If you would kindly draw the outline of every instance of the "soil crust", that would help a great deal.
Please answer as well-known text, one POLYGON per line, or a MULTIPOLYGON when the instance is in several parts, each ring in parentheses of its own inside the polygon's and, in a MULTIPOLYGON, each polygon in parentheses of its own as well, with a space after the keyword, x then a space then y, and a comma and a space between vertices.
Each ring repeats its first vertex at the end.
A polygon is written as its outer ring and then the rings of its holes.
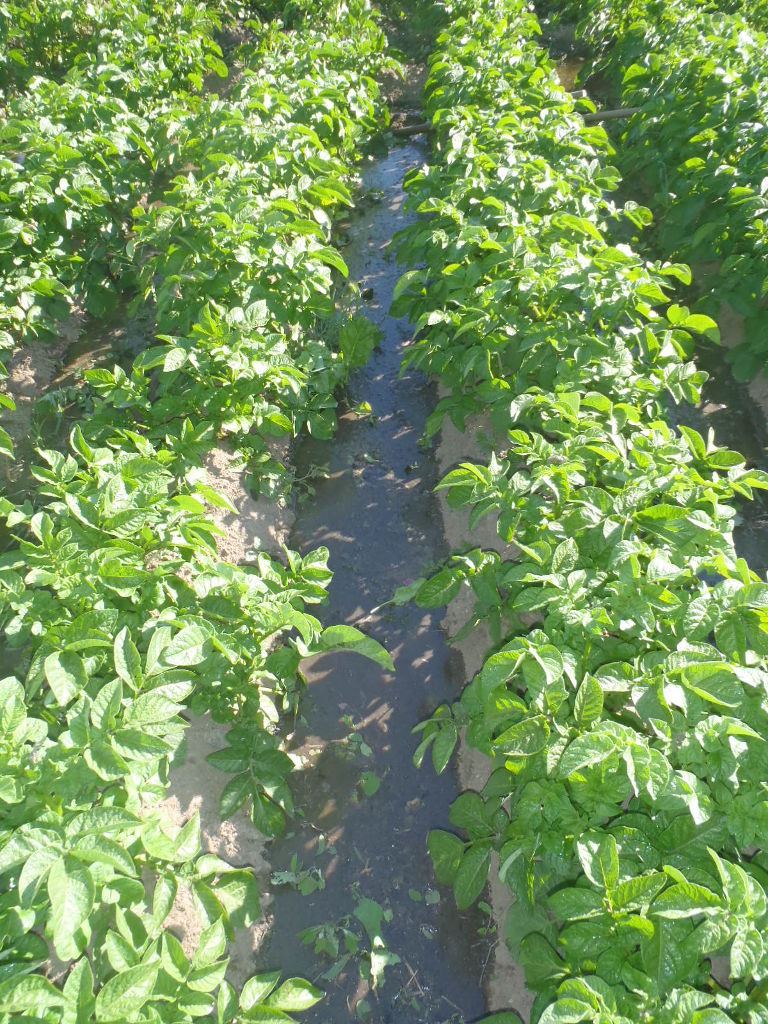
MULTIPOLYGON (((486 995, 489 1011, 516 1010, 526 1022, 529 1018, 534 996, 526 989, 523 969, 515 961, 504 938, 504 927, 506 915, 513 898, 509 888, 500 881, 498 874, 498 861, 495 857, 489 879, 489 902, 492 908, 498 931, 492 967, 486 981, 486 995)), ((443 492, 439 493, 439 501, 446 540, 452 550, 474 548, 499 551, 506 558, 514 557, 515 548, 503 542, 497 532, 495 519, 489 516, 479 522, 470 533, 468 511, 451 509, 448 505, 443 492)), ((468 422, 466 431, 462 434, 447 418, 443 424, 437 449, 438 463, 441 477, 465 460, 485 464, 489 453, 483 439, 488 432, 488 424, 479 418, 468 422)), ((462 790, 481 791, 490 773, 490 762, 486 756, 468 746, 462 737, 459 749, 459 779, 462 790)), ((451 641, 460 654, 464 664, 464 678, 468 681, 478 672, 493 642, 485 626, 479 626, 462 641, 451 641)), ((466 586, 448 608, 443 624, 451 637, 455 636, 470 616, 473 606, 473 594, 466 586)))
MULTIPOLYGON (((209 754, 224 747, 228 725, 215 722, 209 715, 190 717, 183 747, 170 767, 168 793, 159 806, 169 826, 179 828, 198 812, 200 816, 203 851, 218 855, 235 867, 252 867, 262 892, 262 911, 268 907, 270 896, 264 894, 271 870, 268 858, 268 843, 242 810, 224 821, 219 815, 219 800, 228 777, 210 765, 206 759, 209 754)), ((289 537, 293 516, 284 499, 253 498, 247 489, 245 472, 233 468, 233 455, 221 444, 209 456, 206 462, 210 485, 228 498, 237 509, 237 516, 220 509, 212 510, 213 518, 225 534, 217 543, 221 557, 234 564, 248 563, 256 549, 277 556, 289 537)), ((267 909, 252 927, 237 931, 230 952, 229 979, 238 989, 254 971, 254 960, 271 928, 271 915, 267 909)), ((202 929, 189 888, 181 887, 168 924, 180 938, 187 954, 194 949, 202 929)), ((274 453, 283 461, 287 453, 287 443, 274 453)))

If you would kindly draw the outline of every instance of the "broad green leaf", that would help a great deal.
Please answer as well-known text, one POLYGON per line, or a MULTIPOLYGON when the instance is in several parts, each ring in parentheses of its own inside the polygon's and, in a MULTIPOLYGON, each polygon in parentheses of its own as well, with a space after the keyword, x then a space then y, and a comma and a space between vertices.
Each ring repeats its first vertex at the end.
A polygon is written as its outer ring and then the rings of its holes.
POLYGON ((387 651, 376 641, 354 627, 345 625, 338 625, 325 628, 320 636, 320 649, 324 651, 341 650, 349 650, 362 655, 380 665, 388 671, 394 672, 394 666, 391 658, 387 651))
POLYGON ((267 999, 265 1005, 289 1012, 295 1012, 307 1009, 319 1002, 323 997, 324 993, 303 979, 297 978, 289 978, 275 991, 267 999))
POLYGON ((530 649, 530 656, 523 661, 523 671, 526 678, 536 686, 550 686, 558 682, 563 674, 564 666, 561 654, 554 645, 532 645, 530 649))
POLYGON ((12 459, 15 458, 13 442, 7 431, 0 427, 0 454, 4 455, 12 459))
POLYGON ((539 1024, 578 1024, 578 1022, 594 1019, 594 1012, 591 1006, 573 998, 565 997, 559 997, 557 1001, 546 1008, 540 1019, 539 1024))
POLYGON ((355 316, 344 325, 339 332, 339 347, 346 364, 352 368, 366 366, 374 349, 381 339, 381 331, 366 318, 362 316, 355 316))
POLYGON ((586 728, 599 719, 603 709, 603 693, 600 684, 593 676, 586 675, 577 692, 574 709, 577 722, 581 728, 586 728))
POLYGON ((449 604, 457 595, 461 587, 461 583, 454 572, 449 569, 443 569, 420 586, 415 595, 415 602, 419 607, 434 608, 449 604))
POLYGON ((140 694, 127 708, 125 718, 126 724, 133 726, 143 726, 166 722, 175 717, 181 709, 178 703, 170 699, 162 693, 151 691, 140 694))
POLYGON ((175 877, 169 874, 162 874, 157 880, 153 893, 152 906, 152 916, 156 925, 161 925, 170 913, 177 895, 178 887, 175 877))
POLYGON ((210 651, 210 640, 207 634, 197 625, 185 627, 177 633, 163 651, 163 658, 169 665, 188 667, 197 665, 204 661, 210 651))
POLYGON ((526 980, 527 984, 539 991, 550 986, 565 976, 568 969, 565 963, 557 954, 552 946, 542 934, 533 932, 523 938, 519 954, 520 962, 526 973, 526 980))
POLYGON ((0 1005, 6 1013, 43 1014, 49 1009, 63 1006, 66 998, 52 983, 42 976, 33 974, 16 977, 0 983, 0 1005))
POLYGON ((24 689, 20 682, 14 677, 7 677, 0 681, 0 734, 10 737, 25 720, 26 714, 24 689))
POLYGON ((378 791, 381 785, 381 778, 373 772, 363 772, 359 781, 363 793, 369 798, 375 795, 378 791))
POLYGON ((46 678, 57 702, 61 707, 69 704, 87 684, 87 675, 83 659, 73 652, 69 651, 51 653, 45 660, 44 667, 46 678))
POLYGON ((54 946, 59 957, 63 960, 71 959, 77 956, 85 946, 87 937, 78 935, 82 926, 88 919, 94 907, 95 887, 92 875, 87 868, 74 866, 63 859, 59 859, 53 866, 48 875, 47 887, 51 905, 50 921, 54 946))
POLYGON ((429 833, 427 843, 437 879, 443 884, 452 884, 462 861, 465 845, 459 838, 451 833, 436 830, 429 833))
POLYGON ((464 851, 461 861, 453 881, 453 886, 458 909, 466 909, 479 897, 483 890, 487 881, 492 847, 489 842, 477 842, 464 851))
POLYGON ((366 897, 358 901, 354 911, 354 915, 363 925, 368 935, 372 942, 381 937, 382 923, 385 916, 384 908, 376 901, 366 897))
POLYGON ((602 834, 593 832, 585 834, 577 843, 577 851, 583 870, 590 881, 601 889, 605 889, 610 894, 617 884, 619 876, 619 866, 617 845, 614 836, 606 833, 602 834))
POLYGON ((252 794, 252 780, 250 771, 236 776, 228 781, 222 792, 220 800, 220 814, 223 819, 227 819, 239 809, 252 794))
POLYGON ((175 855, 178 860, 185 862, 189 861, 200 852, 201 844, 201 830, 199 812, 195 812, 192 816, 179 831, 174 840, 175 855))
POLYGON ((700 314, 691 314, 682 322, 685 329, 693 331, 697 333, 706 334, 712 341, 720 341, 720 333, 716 322, 710 317, 700 314))
POLYGON ((123 1021, 128 1019, 141 1009, 153 993, 160 966, 159 962, 155 961, 130 968, 112 977, 99 992, 96 999, 95 1013, 97 1021, 123 1021))
POLYGON ((64 994, 68 1001, 78 1009, 75 1020, 76 1024, 82 1024, 93 1019, 93 1013, 95 1005, 93 973, 88 959, 84 957, 75 963, 70 971, 63 988, 64 994))
POLYGON ((566 777, 575 772, 601 763, 615 751, 616 747, 615 741, 611 736, 598 732, 587 732, 575 738, 569 745, 561 756, 558 768, 561 777, 566 777))
POLYGON ((280 972, 276 971, 252 976, 243 987, 240 997, 240 1008, 247 1012, 257 1005, 261 1005, 278 984, 280 977, 280 972))
POLYGON ((611 896, 611 901, 614 909, 622 909, 644 905, 653 901, 668 882, 668 878, 662 873, 656 872, 648 875, 643 875, 620 882, 614 889, 611 896))
POLYGON ((604 901, 602 895, 589 888, 574 887, 557 890, 550 894, 547 901, 550 909, 554 916, 560 920, 565 922, 593 916, 604 911, 604 901))
POLYGON ((552 571, 556 573, 569 571, 574 568, 578 560, 579 554, 578 546, 573 538, 568 538, 560 543, 556 548, 552 557, 552 571))
POLYGON ((265 835, 274 837, 282 834, 286 826, 286 816, 282 809, 273 801, 261 793, 252 790, 256 787, 252 787, 251 819, 255 827, 265 835))
POLYGON ((432 746, 432 756, 433 766, 437 775, 442 774, 449 762, 458 741, 459 735, 457 727, 453 721, 447 721, 440 724, 440 728, 432 746))
POLYGON ((486 819, 486 805, 479 793, 468 791, 461 794, 452 804, 450 810, 450 821, 456 828, 466 830, 472 839, 487 836, 491 830, 486 819))
POLYGON ((225 927, 222 919, 219 919, 201 933, 194 956, 193 963, 195 967, 206 966, 212 964, 221 958, 226 951, 227 941, 225 927))
POLYGON ((72 856, 87 863, 97 863, 111 866, 121 873, 131 876, 136 876, 136 867, 131 857, 121 845, 105 836, 96 834, 84 836, 70 850, 72 856))
POLYGON ((525 719, 507 729, 493 741, 494 747, 498 754, 507 757, 527 757, 532 756, 540 752, 545 748, 550 732, 549 726, 546 719, 543 715, 536 715, 525 719))
POLYGON ((722 900, 714 893, 706 887, 685 880, 671 886, 659 895, 650 908, 650 912, 657 916, 670 919, 686 918, 712 912, 722 908, 722 900))
POLYGON ((118 676, 134 690, 140 687, 142 682, 141 663, 141 658, 135 645, 131 639, 129 630, 126 626, 117 636, 114 643, 114 656, 115 670, 118 676))
POLYGON ((740 978, 752 978, 764 955, 764 942, 760 932, 753 926, 747 925, 738 928, 732 943, 730 955, 730 973, 733 980, 740 978))

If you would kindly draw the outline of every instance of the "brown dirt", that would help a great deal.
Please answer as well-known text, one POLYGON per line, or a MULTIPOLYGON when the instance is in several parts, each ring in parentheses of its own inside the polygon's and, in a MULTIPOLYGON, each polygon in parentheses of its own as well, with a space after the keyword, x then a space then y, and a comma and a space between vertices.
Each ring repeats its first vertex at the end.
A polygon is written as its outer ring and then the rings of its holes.
MULTIPOLYGON (((269 877, 270 867, 265 855, 266 842, 245 813, 239 812, 223 822, 219 814, 219 797, 228 777, 214 768, 206 760, 207 755, 224 747, 227 728, 206 716, 192 717, 185 738, 185 755, 171 766, 169 794, 158 806, 163 816, 172 830, 181 826, 197 812, 200 816, 203 851, 215 854, 234 866, 253 868, 262 890, 269 877)), ((254 973, 254 959, 270 927, 270 919, 266 914, 252 928, 239 930, 228 952, 231 958, 228 973, 229 980, 238 988, 254 973)), ((194 951, 202 929, 189 888, 181 884, 175 905, 166 925, 177 934, 188 956, 194 951)), ((269 899, 262 894, 262 910, 269 899)))
POLYGON ((566 91, 570 92, 574 90, 578 74, 585 63, 583 59, 568 56, 563 58, 556 68, 556 72, 560 83, 566 91))
MULTIPOLYGON (((248 561, 256 550, 265 551, 270 554, 279 555, 283 544, 287 542, 293 520, 293 514, 283 496, 274 501, 263 498, 254 499, 247 490, 245 473, 233 467, 233 455, 222 444, 210 453, 205 463, 211 486, 228 498, 239 511, 236 516, 223 510, 215 510, 214 519, 226 535, 218 540, 219 555, 228 561, 238 564, 248 561)), ((288 444, 274 446, 273 455, 282 461, 286 456, 288 444)))
MULTIPOLYGON (((420 110, 424 88, 428 74, 427 67, 423 63, 409 62, 404 65, 404 78, 394 72, 388 71, 382 74, 379 80, 379 84, 383 95, 389 107, 394 111, 401 109, 409 109, 420 110)), ((397 116, 393 112, 393 125, 397 116)))
POLYGON ((49 342, 36 342, 18 347, 7 362, 8 378, 3 383, 3 391, 15 401, 16 410, 3 410, 0 421, 14 443, 15 461, 4 461, 5 488, 13 494, 27 473, 34 456, 34 440, 32 432, 34 405, 55 383, 59 369, 68 349, 78 338, 82 329, 84 318, 78 313, 60 326, 59 339, 49 342))

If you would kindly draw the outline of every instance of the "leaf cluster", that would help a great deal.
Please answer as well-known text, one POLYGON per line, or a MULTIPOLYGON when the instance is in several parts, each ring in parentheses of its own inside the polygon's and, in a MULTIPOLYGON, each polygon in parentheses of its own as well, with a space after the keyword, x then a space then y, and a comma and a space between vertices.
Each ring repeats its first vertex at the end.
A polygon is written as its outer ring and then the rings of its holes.
POLYGON ((734 501, 768 485, 767 475, 746 467, 743 457, 688 428, 673 429, 665 419, 668 399, 696 401, 704 377, 689 360, 695 333, 716 334, 715 322, 669 300, 671 284, 691 281, 687 266, 647 262, 611 237, 620 222, 647 223, 646 210, 611 203, 604 192, 617 183, 604 130, 584 127, 535 38, 538 23, 518 0, 447 3, 451 26, 439 39, 425 96, 436 134, 434 163, 409 176, 410 207, 423 215, 402 233, 400 253, 413 267, 397 287, 395 312, 409 315, 420 332, 405 361, 438 376, 446 391, 430 423, 434 432, 448 415, 460 429, 481 412, 490 420, 496 447, 487 464, 461 463, 440 483, 450 506, 469 510, 470 532, 488 516, 500 535, 497 549, 458 550, 438 572, 408 588, 417 605, 439 607, 469 587, 475 604, 464 632, 488 628, 494 645, 460 699, 421 724, 417 764, 430 754, 437 771, 444 770, 461 733, 490 760, 491 775, 482 792, 464 792, 451 808, 452 831, 431 832, 429 846, 439 881, 453 886, 459 908, 480 898, 494 857, 515 898, 506 923, 506 938, 523 963, 536 998, 535 1021, 653 1021, 675 1024, 766 1019, 768 859, 763 848, 768 725, 768 588, 734 552, 734 501), (715 957, 727 957, 727 981, 711 970, 715 957))
POLYGON ((12 8, 26 57, 50 72, 17 82, 1 129, 7 144, 0 198, 6 215, 0 269, 5 347, 46 335, 76 302, 98 312, 123 289, 153 303, 160 337, 132 366, 91 372, 95 414, 75 427, 65 450, 42 450, 35 492, 21 506, 0 498, 5 530, 0 566, 0 644, 9 675, 0 684, 0 1018, 4 1021, 85 1022, 286 1021, 322 995, 305 981, 259 975, 236 994, 225 978, 234 929, 251 925, 260 913, 254 873, 201 852, 199 822, 194 817, 172 835, 156 805, 167 789, 170 762, 179 755, 190 712, 230 724, 225 747, 209 758, 224 774, 222 815, 244 809, 265 836, 279 835, 294 807, 287 779, 294 762, 281 748, 281 721, 296 714, 303 658, 330 650, 352 650, 392 668, 384 649, 351 626, 323 627, 308 609, 323 601, 331 578, 325 549, 275 558, 255 550, 243 567, 219 558, 214 510, 236 511, 209 483, 201 461, 224 434, 232 435, 265 476, 277 471, 263 438, 302 429, 331 434, 335 388, 347 371, 367 359, 375 339, 368 321, 347 317, 333 345, 320 335, 318 321, 336 315, 331 292, 345 267, 331 240, 331 216, 350 202, 353 165, 383 115, 370 68, 383 58, 383 36, 363 4, 327 5, 338 21, 321 36, 313 25, 291 34, 266 24, 241 55, 247 66, 238 85, 224 97, 205 90, 205 77, 228 75, 215 35, 220 18, 210 5, 70 4, 73 33, 48 41, 45 5, 12 8), (183 947, 172 931, 183 888, 204 928, 195 948, 183 947), (61 962, 59 982, 49 980, 52 955, 61 962))
POLYGON ((757 12, 750 22, 749 11, 726 13, 710 5, 678 0, 670 4, 641 1, 628 4, 579 4, 580 33, 594 51, 591 70, 601 72, 620 98, 620 105, 641 108, 625 125, 618 147, 618 162, 633 186, 645 190, 658 217, 653 241, 662 252, 701 268, 702 309, 716 315, 724 301, 744 317, 744 341, 730 357, 737 377, 748 380, 764 369, 768 350, 768 318, 765 311, 768 292, 768 201, 765 172, 768 149, 768 88, 763 67, 768 41, 757 12))

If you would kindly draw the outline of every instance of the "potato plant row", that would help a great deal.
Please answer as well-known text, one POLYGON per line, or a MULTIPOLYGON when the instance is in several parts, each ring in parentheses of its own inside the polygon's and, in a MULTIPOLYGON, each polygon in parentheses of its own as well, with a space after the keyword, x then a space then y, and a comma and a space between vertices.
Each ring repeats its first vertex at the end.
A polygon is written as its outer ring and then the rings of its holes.
MULTIPOLYGON (((233 932, 258 918, 260 894, 252 872, 202 852, 197 815, 173 836, 158 809, 191 710, 230 724, 226 747, 209 758, 223 774, 222 816, 243 807, 266 836, 279 835, 293 806, 286 778, 294 765, 279 742, 280 716, 295 713, 303 658, 319 651, 350 648, 392 667, 383 649, 350 626, 322 627, 309 609, 323 600, 330 578, 326 549, 276 560, 257 551, 240 567, 219 559, 212 508, 230 506, 208 483, 202 460, 227 434, 250 461, 257 483, 279 469, 266 453, 265 436, 293 434, 306 424, 325 435, 333 430, 333 390, 349 368, 361 362, 375 340, 367 321, 337 315, 333 292, 346 267, 330 240, 331 216, 351 203, 350 184, 361 146, 385 117, 369 70, 384 60, 385 39, 363 3, 325 4, 323 34, 303 22, 287 33, 277 23, 254 26, 238 82, 216 96, 162 53, 220 53, 212 35, 216 15, 200 5, 168 5, 176 35, 152 39, 143 16, 156 17, 159 32, 170 24, 158 5, 123 4, 124 20, 65 50, 71 69, 12 91, 2 132, 18 141, 2 170, 8 177, 0 199, 24 223, 0 255, 6 283, 27 272, 39 283, 29 306, 19 296, 4 308, 41 309, 28 319, 10 314, 8 346, 55 330, 59 295, 70 305, 88 300, 87 275, 107 252, 116 290, 136 290, 157 316, 158 341, 131 365, 89 372, 94 409, 72 430, 69 447, 41 451, 36 490, 21 505, 0 497, 6 530, 0 564, 0 624, 7 677, 0 682, 0 1021, 81 1024, 88 1022, 285 1021, 322 995, 303 980, 257 974, 237 992, 225 977, 233 932), (190 890, 203 931, 194 950, 167 928, 181 885, 190 890)), ((93 4, 85 12, 107 15, 110 5, 93 4)))
POLYGON ((768 30, 768 3, 764 0, 721 0, 717 4, 717 8, 726 12, 737 14, 755 27, 764 32, 768 30))
POLYGON ((759 30, 760 17, 750 20, 748 11, 730 14, 686 0, 665 4, 644 1, 627 6, 618 3, 574 5, 568 7, 580 21, 579 31, 594 50, 592 68, 601 71, 624 105, 642 110, 627 122, 619 142, 620 166, 648 197, 657 219, 654 239, 659 251, 691 263, 706 298, 701 308, 715 316, 725 301, 745 318, 743 343, 732 356, 735 374, 746 381, 764 370, 768 355, 768 105, 768 81, 764 72, 768 35, 759 30))
POLYGON ((135 56, 155 57, 157 67, 144 69, 145 74, 169 78, 176 75, 178 84, 196 79, 199 87, 203 75, 214 67, 223 54, 213 35, 226 23, 232 23, 239 12, 236 0, 213 0, 194 5, 186 1, 162 5, 153 0, 132 4, 122 0, 111 2, 81 0, 4 0, 0 5, 0 36, 4 45, 0 59, 0 93, 4 99, 28 89, 32 79, 39 76, 58 81, 65 77, 75 63, 93 64, 95 41, 109 46, 108 37, 120 47, 119 57, 137 68, 135 56))
MULTIPOLYGON (((366 318, 337 313, 338 283, 348 276, 344 261, 331 241, 332 217, 351 205, 350 180, 359 146, 385 123, 386 115, 370 71, 381 63, 384 38, 372 22, 355 36, 356 18, 351 18, 339 38, 307 28, 298 46, 290 33, 265 38, 227 100, 209 96, 201 109, 184 121, 177 164, 196 167, 195 173, 175 176, 156 204, 140 204, 133 210, 133 234, 128 244, 142 301, 151 299, 157 320, 158 344, 140 354, 127 374, 123 369, 90 371, 85 376, 98 397, 90 429, 106 439, 139 423, 144 437, 159 441, 181 430, 188 419, 229 438, 258 481, 268 484, 280 470, 269 458, 264 439, 296 434, 305 428, 315 436, 330 437, 335 427, 335 391, 351 369, 366 362, 378 337, 366 318)), ((182 466, 186 448, 182 441, 175 446, 182 466)), ((196 436, 188 451, 207 441, 196 436)))
POLYGON ((733 542, 734 503, 767 486, 768 477, 693 429, 669 425, 668 403, 697 400, 705 376, 690 361, 695 333, 715 333, 714 321, 669 300, 668 293, 691 280, 685 265, 647 262, 615 235, 648 223, 647 210, 609 198, 619 182, 604 129, 585 126, 536 38, 539 23, 520 0, 447 0, 447 28, 438 41, 426 90, 426 109, 435 129, 434 161, 407 178, 410 207, 422 217, 400 235, 399 256, 411 266, 397 289, 393 312, 409 315, 419 333, 405 361, 440 379, 446 391, 429 424, 433 434, 445 420, 493 433, 496 443, 488 461, 458 465, 440 484, 451 506, 470 510, 470 530, 486 515, 497 523, 499 547, 457 550, 439 571, 407 589, 419 605, 440 607, 468 588, 475 604, 463 635, 482 627, 493 637, 482 667, 453 705, 442 705, 421 727, 416 762, 430 756, 438 772, 446 767, 460 735, 488 757, 489 778, 481 792, 466 791, 453 803, 448 828, 430 833, 429 845, 439 881, 452 885, 459 908, 480 897, 493 862, 515 897, 504 931, 536 996, 533 1021, 692 1024, 768 1020, 768 853, 763 846, 768 822, 768 587, 737 554, 733 542))
POLYGON ((68 4, 57 2, 6 11, 6 64, 24 74, 24 89, 16 89, 8 67, 2 77, 5 110, 0 126, 3 154, 0 166, 0 340, 6 349, 19 339, 50 338, 75 304, 99 315, 113 306, 130 267, 124 250, 134 204, 157 188, 155 179, 169 172, 178 156, 177 133, 185 117, 201 104, 205 76, 225 80, 228 72, 215 36, 222 22, 215 4, 162 4, 154 0, 121 0, 108 4, 68 4))

